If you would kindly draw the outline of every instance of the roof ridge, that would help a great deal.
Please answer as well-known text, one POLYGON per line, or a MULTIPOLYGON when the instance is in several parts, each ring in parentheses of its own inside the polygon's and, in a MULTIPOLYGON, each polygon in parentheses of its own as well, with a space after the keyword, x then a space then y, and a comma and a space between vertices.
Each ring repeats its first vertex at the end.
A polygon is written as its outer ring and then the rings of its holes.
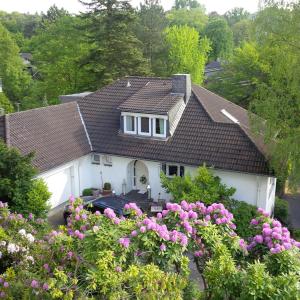
POLYGON ((169 77, 158 77, 152 76, 154 77, 150 76, 124 76, 126 77, 122 77, 124 78, 128 79, 127 78, 144 79, 148 79, 159 80, 171 80, 171 78, 169 77))
POLYGON ((17 112, 9 113, 5 115, 8 116, 27 113, 34 111, 39 111, 48 109, 60 106, 70 106, 76 104, 76 102, 74 101, 71 102, 63 103, 52 105, 40 107, 30 109, 17 112))

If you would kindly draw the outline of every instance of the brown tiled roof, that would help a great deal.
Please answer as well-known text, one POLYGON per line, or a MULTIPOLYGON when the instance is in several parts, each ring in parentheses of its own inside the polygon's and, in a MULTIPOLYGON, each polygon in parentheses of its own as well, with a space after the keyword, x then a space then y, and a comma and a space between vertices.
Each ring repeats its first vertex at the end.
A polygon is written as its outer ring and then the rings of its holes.
MULTIPOLYGON (((136 158, 179 163, 198 166, 205 163, 209 166, 213 166, 217 168, 257 174, 269 174, 268 164, 263 154, 240 126, 225 119, 216 121, 208 105, 202 104, 209 100, 204 89, 199 90, 193 87, 193 92, 174 134, 166 141, 132 137, 119 134, 120 124, 120 108, 122 103, 136 94, 150 82, 152 86, 162 87, 162 82, 166 82, 166 79, 130 77, 130 87, 127 87, 127 78, 118 81, 82 99, 78 103, 90 136, 94 151, 98 152, 136 158)), ((171 79, 165 86, 165 93, 170 91, 171 79)))
POLYGON ((42 172, 58 166, 62 164, 80 157, 92 151, 79 113, 77 102, 70 103, 52 106, 6 115, 6 126, 8 126, 9 137, 8 144, 19 149, 23 155, 31 152, 35 152, 34 165, 42 172))
MULTIPOLYGON (((155 114, 167 114, 170 109, 180 100, 183 98, 183 95, 173 94, 171 93, 172 89, 172 83, 168 80, 157 80, 156 82, 148 81, 144 86, 117 107, 122 111, 155 114)), ((127 90, 131 88, 131 81, 129 77, 126 85, 127 90), (130 86, 127 86, 128 82, 130 86)))
POLYGON ((251 129, 249 114, 249 111, 248 111, 232 102, 231 102, 208 90, 202 87, 193 84, 193 90, 198 99, 206 111, 215 122, 224 123, 234 123, 220 111, 224 109, 228 112, 239 121, 239 125, 241 128, 253 142, 260 151, 266 155, 268 154, 268 150, 264 141, 264 137, 260 134, 254 134, 251 129))

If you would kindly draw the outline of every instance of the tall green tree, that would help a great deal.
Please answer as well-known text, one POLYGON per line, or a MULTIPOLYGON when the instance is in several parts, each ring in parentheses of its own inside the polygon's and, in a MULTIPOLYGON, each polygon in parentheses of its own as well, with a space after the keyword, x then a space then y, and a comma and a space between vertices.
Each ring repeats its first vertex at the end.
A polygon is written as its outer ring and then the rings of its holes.
POLYGON ((82 60, 89 54, 90 46, 86 42, 81 29, 79 29, 83 21, 78 17, 67 15, 57 16, 56 20, 44 21, 43 25, 37 31, 36 35, 31 39, 30 46, 33 56, 34 63, 39 73, 40 79, 35 81, 32 87, 32 94, 27 99, 25 108, 29 108, 42 105, 42 102, 46 97, 49 104, 57 102, 59 95, 83 91, 91 88, 93 82, 93 78, 86 66, 82 66, 82 60))
POLYGON ((200 34, 204 32, 203 31, 207 23, 208 19, 208 18, 205 13, 205 9, 202 7, 198 7, 196 8, 186 9, 188 8, 173 9, 168 12, 167 17, 169 21, 170 26, 174 26, 175 25, 179 26, 186 25, 195 28, 200 34))
POLYGON ((265 1, 266 8, 260 12, 256 20, 256 35, 260 49, 267 49, 269 65, 267 80, 260 82, 254 95, 254 99, 251 105, 252 109, 266 120, 265 129, 266 141, 273 144, 271 148, 273 165, 279 178, 283 179, 287 176, 292 187, 300 184, 300 150, 299 146, 300 134, 300 44, 299 36, 300 28, 300 1, 293 2, 275 1, 265 1))
POLYGON ((233 34, 227 23, 225 19, 221 18, 217 18, 213 17, 214 18, 210 18, 204 32, 211 42, 212 52, 211 50, 209 59, 213 60, 222 59, 226 60, 232 55, 233 47, 233 34))
POLYGON ((175 4, 174 8, 177 9, 191 9, 195 8, 204 7, 196 0, 175 0, 175 4))
POLYGON ((166 59, 167 51, 163 36, 163 32, 167 25, 168 21, 167 21, 163 7, 160 4, 160 0, 145 0, 144 4, 140 4, 140 8, 138 12, 138 20, 136 32, 139 39, 142 42, 144 51, 144 56, 148 59, 151 71, 155 75, 159 76, 163 76, 167 73, 167 68, 166 59))
POLYGON ((2 79, 3 87, 3 91, 11 101, 20 101, 26 95, 31 79, 28 73, 24 70, 24 66, 22 60, 19 55, 19 49, 16 43, 11 36, 9 32, 4 26, 0 24, 0 78, 2 79))
POLYGON ((133 9, 128 1, 110 0, 97 0, 87 2, 81 1, 89 10, 85 15, 88 22, 89 39, 92 49, 86 60, 86 63, 92 73, 96 75, 95 88, 111 82, 116 79, 125 75, 144 75, 149 73, 149 67, 147 62, 143 56, 141 43, 133 33, 133 28, 136 21, 136 16, 133 9))
POLYGON ((224 15, 224 16, 227 21, 230 27, 237 23, 245 19, 249 19, 250 17, 250 13, 243 8, 237 7, 231 10, 227 11, 224 15))
POLYGON ((200 39, 199 34, 194 28, 189 27, 185 25, 186 26, 172 26, 166 30, 166 40, 168 44, 169 48, 169 59, 170 69, 171 73, 190 73, 193 82, 201 84, 203 80, 204 69, 207 59, 208 53, 210 49, 209 43, 206 38, 200 39))

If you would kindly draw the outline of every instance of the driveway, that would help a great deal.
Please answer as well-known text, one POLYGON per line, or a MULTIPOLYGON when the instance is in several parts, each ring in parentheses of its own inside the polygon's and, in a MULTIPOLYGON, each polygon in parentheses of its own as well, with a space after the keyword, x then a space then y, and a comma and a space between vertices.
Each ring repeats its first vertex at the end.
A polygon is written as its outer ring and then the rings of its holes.
POLYGON ((289 202, 289 219, 293 228, 296 229, 300 229, 300 193, 295 193, 297 194, 287 194, 282 197, 284 199, 289 202))

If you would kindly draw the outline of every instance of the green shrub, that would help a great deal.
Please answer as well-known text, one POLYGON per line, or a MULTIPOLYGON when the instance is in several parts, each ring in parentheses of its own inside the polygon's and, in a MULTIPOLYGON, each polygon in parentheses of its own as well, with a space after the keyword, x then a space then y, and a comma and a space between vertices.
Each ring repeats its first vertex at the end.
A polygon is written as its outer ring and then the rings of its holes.
POLYGON ((300 229, 293 229, 292 231, 292 235, 295 240, 300 241, 300 229))
POLYGON ((111 184, 107 182, 105 183, 104 184, 104 188, 102 189, 107 190, 111 190, 111 184))
POLYGON ((161 180, 162 186, 166 189, 168 193, 171 193, 173 197, 175 202, 179 202, 184 199, 190 202, 200 201, 206 204, 211 204, 214 202, 221 202, 229 199, 235 192, 235 188, 229 188, 224 184, 222 184, 220 178, 213 175, 211 171, 204 166, 197 168, 197 174, 193 177, 188 174, 182 177, 177 176, 173 178, 169 178, 163 173, 161 173, 161 180))
POLYGON ((49 209, 49 205, 48 200, 50 199, 51 195, 51 194, 48 190, 47 186, 43 180, 41 179, 36 179, 32 181, 32 186, 31 190, 27 193, 28 198, 25 212, 29 213, 33 213, 36 217, 46 217, 47 213, 49 209))
POLYGON ((282 223, 287 224, 288 222, 288 206, 289 206, 288 202, 284 200, 277 197, 276 197, 275 201, 274 216, 274 217, 282 222, 282 223))
POLYGON ((204 295, 203 294, 199 288, 199 283, 194 282, 196 281, 189 280, 187 285, 185 289, 184 290, 183 299, 186 300, 199 300, 204 299, 204 295))
POLYGON ((237 225, 236 232, 240 237, 246 238, 252 235, 253 231, 252 227, 249 226, 250 223, 252 219, 257 217, 258 216, 257 212, 257 208, 254 206, 244 202, 232 199, 230 199, 223 202, 224 206, 230 211, 231 211, 234 217, 234 223, 237 225))
POLYGON ((92 196, 93 194, 92 188, 87 188, 83 190, 82 195, 83 196, 92 196))

